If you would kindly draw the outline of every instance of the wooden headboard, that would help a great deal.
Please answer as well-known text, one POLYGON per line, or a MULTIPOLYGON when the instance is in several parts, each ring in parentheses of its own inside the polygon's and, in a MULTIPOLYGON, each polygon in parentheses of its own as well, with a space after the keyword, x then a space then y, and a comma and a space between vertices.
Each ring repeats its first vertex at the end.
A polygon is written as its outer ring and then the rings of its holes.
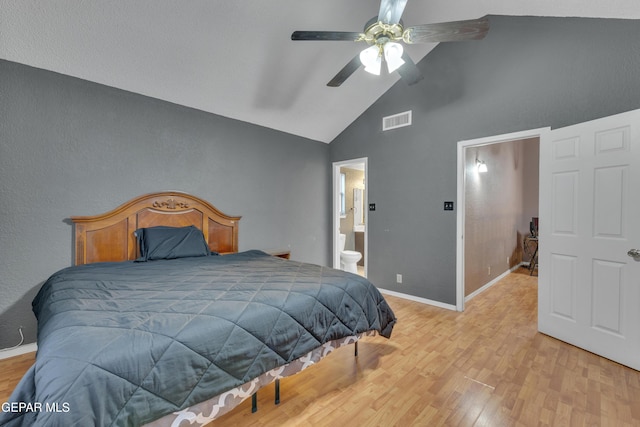
POLYGON ((241 216, 233 217, 222 213, 206 201, 186 193, 171 191, 147 194, 137 197, 106 213, 93 216, 71 216, 74 228, 75 265, 107 261, 117 261, 134 260, 138 257, 139 249, 134 233, 135 229, 160 225, 179 227, 193 225, 202 230, 206 240, 212 251, 224 254, 238 252, 238 226, 241 216))

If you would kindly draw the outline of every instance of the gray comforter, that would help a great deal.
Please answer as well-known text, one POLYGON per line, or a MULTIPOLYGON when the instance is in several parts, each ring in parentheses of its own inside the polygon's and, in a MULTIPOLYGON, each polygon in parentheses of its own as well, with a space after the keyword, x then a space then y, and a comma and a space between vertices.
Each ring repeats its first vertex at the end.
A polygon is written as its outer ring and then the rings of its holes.
POLYGON ((363 277, 325 267, 275 258, 259 251, 247 251, 239 254, 146 262, 102 263, 67 268, 54 274, 43 286, 32 304, 39 323, 37 361, 18 386, 9 402, 17 405, 0 415, 0 425, 87 426, 140 425, 212 397, 247 382, 267 371, 296 359, 324 343, 342 337, 373 330, 388 338, 395 322, 394 314, 377 289, 363 277))

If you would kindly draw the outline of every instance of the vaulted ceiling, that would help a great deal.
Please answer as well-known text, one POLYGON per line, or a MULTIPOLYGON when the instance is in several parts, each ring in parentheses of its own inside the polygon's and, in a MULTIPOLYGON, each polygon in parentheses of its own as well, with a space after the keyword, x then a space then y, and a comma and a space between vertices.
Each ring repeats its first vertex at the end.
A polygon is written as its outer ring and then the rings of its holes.
MULTIPOLYGON (((398 75, 373 76, 360 69, 339 88, 326 87, 326 83, 367 44, 351 42, 294 42, 289 38, 294 30, 363 31, 364 24, 379 12, 379 0, 328 0, 316 1, 268 0, 188 0, 2 0, 0 8, 0 58, 56 72, 316 140, 329 143, 398 80, 398 75)), ((407 26, 428 23, 478 18, 487 15, 565 16, 640 19, 640 6, 636 0, 501 0, 409 0, 402 19, 407 26)), ((416 63, 426 56, 434 44, 410 45, 406 50, 416 63)))

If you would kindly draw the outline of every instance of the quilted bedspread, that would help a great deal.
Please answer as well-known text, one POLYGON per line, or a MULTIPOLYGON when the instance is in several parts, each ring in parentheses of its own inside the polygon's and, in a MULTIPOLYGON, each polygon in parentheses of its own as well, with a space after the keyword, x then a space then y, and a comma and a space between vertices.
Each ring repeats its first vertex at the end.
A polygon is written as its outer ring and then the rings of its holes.
POLYGON ((33 306, 38 322, 38 350, 36 363, 24 377, 0 415, 0 426, 76 426, 141 425, 217 395, 245 383, 274 368, 289 363, 328 341, 373 330, 388 338, 395 322, 394 314, 378 290, 366 278, 325 267, 276 258, 259 251, 248 251, 239 254, 144 262, 100 263, 67 268, 50 277, 34 300, 33 306))

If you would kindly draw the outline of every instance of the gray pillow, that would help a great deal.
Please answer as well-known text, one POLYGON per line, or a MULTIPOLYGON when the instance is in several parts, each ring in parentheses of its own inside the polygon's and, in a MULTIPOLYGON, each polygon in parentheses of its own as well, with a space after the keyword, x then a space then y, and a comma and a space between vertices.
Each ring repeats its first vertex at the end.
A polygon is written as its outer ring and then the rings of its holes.
POLYGON ((136 261, 140 262, 152 260, 207 256, 211 254, 210 249, 206 242, 202 231, 194 226, 180 227, 156 226, 157 227, 142 228, 134 231, 139 243, 140 256, 136 261))

